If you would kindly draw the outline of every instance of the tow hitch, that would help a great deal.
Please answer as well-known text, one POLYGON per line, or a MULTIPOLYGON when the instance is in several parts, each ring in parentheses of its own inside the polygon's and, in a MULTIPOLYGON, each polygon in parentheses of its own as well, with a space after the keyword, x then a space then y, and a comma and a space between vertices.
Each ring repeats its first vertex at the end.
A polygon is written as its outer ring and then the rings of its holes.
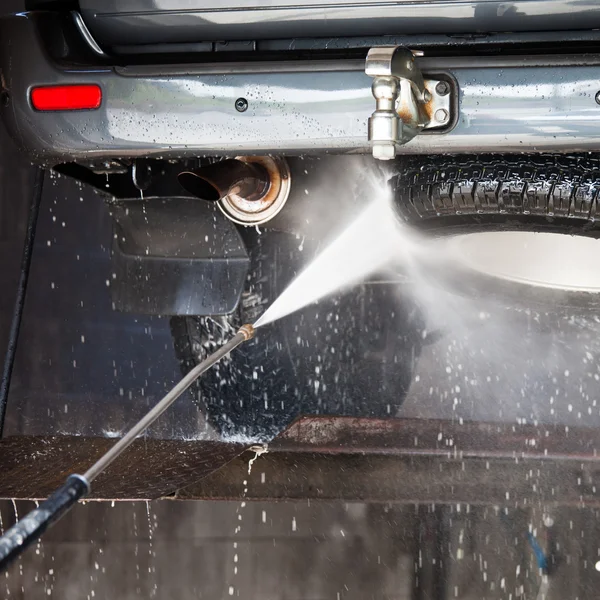
POLYGON ((365 70, 366 74, 373 78, 372 93, 376 102, 376 108, 368 122, 368 135, 374 158, 384 160, 394 159, 397 147, 411 141, 421 130, 445 127, 451 121, 450 86, 446 81, 440 80, 424 79, 415 61, 415 57, 423 54, 401 47, 376 47, 370 49, 366 59, 365 70))

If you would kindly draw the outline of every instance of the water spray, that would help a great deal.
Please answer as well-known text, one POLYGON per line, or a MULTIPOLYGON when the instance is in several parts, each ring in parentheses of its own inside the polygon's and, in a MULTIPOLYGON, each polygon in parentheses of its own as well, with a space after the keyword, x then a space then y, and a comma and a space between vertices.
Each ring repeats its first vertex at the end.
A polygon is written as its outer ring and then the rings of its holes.
POLYGON ((88 495, 91 489, 90 483, 131 445, 133 441, 153 423, 205 372, 241 344, 254 336, 255 329, 253 325, 247 324, 242 326, 232 338, 195 367, 182 379, 141 419, 113 446, 92 465, 83 475, 73 474, 68 477, 66 483, 41 504, 10 528, 0 539, 0 569, 4 569, 30 545, 38 539, 48 527, 57 521, 80 499, 88 495))

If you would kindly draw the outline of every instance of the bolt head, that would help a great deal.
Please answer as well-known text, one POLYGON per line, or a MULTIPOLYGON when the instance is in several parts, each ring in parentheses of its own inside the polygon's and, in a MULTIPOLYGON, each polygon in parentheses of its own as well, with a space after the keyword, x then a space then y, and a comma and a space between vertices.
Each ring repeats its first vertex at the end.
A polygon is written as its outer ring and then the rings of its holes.
POLYGON ((390 160, 395 158, 396 152, 395 145, 391 143, 389 144, 381 143, 377 143, 372 146, 373 158, 380 160, 390 160))
POLYGON ((441 96, 444 96, 450 93, 450 87, 448 83, 444 81, 439 81, 436 86, 436 93, 441 96))
POLYGON ((434 116, 435 120, 440 123, 445 123, 448 119, 449 115, 447 110, 443 109, 439 109, 435 112, 434 116))
POLYGON ((597 104, 600 104, 600 91, 598 91, 595 96, 595 100, 597 104))

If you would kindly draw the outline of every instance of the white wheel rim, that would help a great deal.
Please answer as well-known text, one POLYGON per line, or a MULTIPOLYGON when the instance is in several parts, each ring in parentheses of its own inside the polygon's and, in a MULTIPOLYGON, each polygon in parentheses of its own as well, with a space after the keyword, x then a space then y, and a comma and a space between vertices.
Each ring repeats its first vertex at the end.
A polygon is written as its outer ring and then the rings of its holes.
POLYGON ((457 236, 443 240, 445 258, 460 266, 497 279, 549 289, 600 293, 600 240, 554 233, 512 232, 484 232, 457 236))

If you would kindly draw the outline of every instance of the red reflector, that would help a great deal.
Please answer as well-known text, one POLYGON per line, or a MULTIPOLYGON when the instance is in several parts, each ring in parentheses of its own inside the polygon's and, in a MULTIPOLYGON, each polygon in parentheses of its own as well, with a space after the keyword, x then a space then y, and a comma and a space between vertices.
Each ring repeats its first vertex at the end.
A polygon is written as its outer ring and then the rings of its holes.
POLYGON ((34 108, 41 111, 81 110, 84 109, 95 109, 99 108, 102 98, 101 88, 97 85, 91 84, 89 85, 73 85, 61 86, 39 87, 32 89, 31 94, 31 101, 34 108))

